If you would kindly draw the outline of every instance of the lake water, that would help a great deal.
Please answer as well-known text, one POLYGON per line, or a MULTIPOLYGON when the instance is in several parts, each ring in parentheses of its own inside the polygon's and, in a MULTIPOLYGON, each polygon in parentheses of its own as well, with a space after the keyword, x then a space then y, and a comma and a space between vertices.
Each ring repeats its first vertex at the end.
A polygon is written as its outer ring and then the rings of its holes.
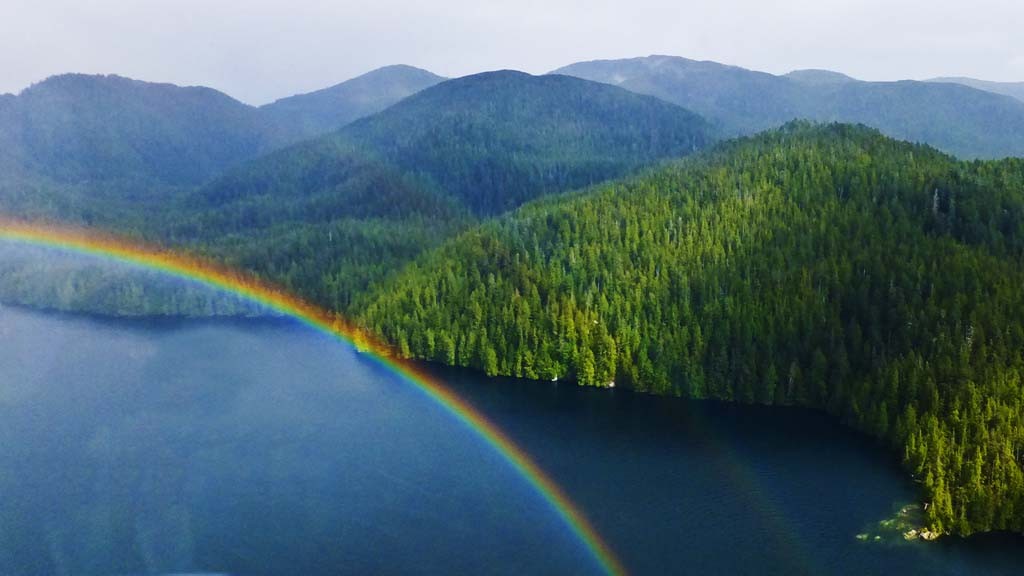
MULTIPOLYGON (((246 574, 593 574, 600 570, 582 545, 524 479, 479 438, 416 389, 353 350, 291 321, 120 321, 38 313, 0 307, 0 575, 201 573, 246 574)), ((856 537, 919 496, 891 456, 872 442, 813 412, 684 401, 578 388, 571 385, 484 378, 471 372, 434 370, 439 377, 501 427, 553 477, 588 516, 633 574, 1024 574, 1024 540, 1006 535, 936 542, 860 541, 856 537)))

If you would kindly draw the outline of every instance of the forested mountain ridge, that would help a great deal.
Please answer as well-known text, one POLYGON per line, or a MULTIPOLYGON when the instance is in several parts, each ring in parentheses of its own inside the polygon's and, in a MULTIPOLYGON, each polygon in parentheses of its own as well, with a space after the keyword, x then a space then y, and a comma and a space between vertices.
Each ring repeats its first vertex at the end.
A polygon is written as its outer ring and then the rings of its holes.
POLYGON ((337 85, 312 92, 284 98, 260 107, 260 114, 281 126, 287 127, 292 139, 297 140, 315 137, 380 111, 411 95, 445 80, 444 78, 422 69, 404 65, 394 65, 377 69, 337 85))
POLYGON ((929 82, 962 84, 977 89, 1013 97, 1024 102, 1024 82, 996 82, 964 77, 938 77, 927 80, 929 82))
POLYGON ((827 71, 799 71, 781 76, 710 62, 700 62, 672 56, 650 56, 642 58, 581 62, 558 69, 553 72, 609 83, 640 93, 653 95, 696 112, 719 125, 729 135, 741 135, 775 127, 794 119, 863 123, 895 138, 926 143, 965 158, 996 158, 1024 155, 1024 103, 1009 97, 957 84, 907 81, 893 82, 865 82, 827 71))
POLYGON ((496 71, 446 81, 406 99, 382 113, 360 120, 342 129, 341 134, 404 170, 424 174, 479 215, 500 213, 541 195, 585 186, 622 175, 657 160, 689 154, 714 142, 715 134, 701 117, 677 106, 606 85, 564 76, 536 76, 514 71, 496 71))
POLYGON ((413 258, 476 221, 466 208, 426 178, 402 171, 340 136, 295 145, 245 164, 187 196, 159 229, 157 242, 191 248, 238 268, 248 270, 281 284, 332 310, 347 310, 354 296, 413 258))
POLYGON ((961 163, 928 147, 896 142, 864 127, 791 125, 761 136, 727 144, 678 165, 580 195, 542 200, 468 231, 425 256, 366 298, 360 323, 394 343, 400 355, 530 378, 572 378, 584 384, 624 386, 651 393, 821 408, 891 444, 929 495, 928 522, 933 530, 963 534, 992 529, 1024 530, 1024 329, 1024 266, 1024 160, 961 163))
POLYGON ((501 213, 533 198, 599 182, 705 147, 714 137, 701 118, 674 105, 609 86, 568 77, 534 76, 517 72, 493 72, 443 82, 330 135, 267 155, 225 174, 186 199, 182 216, 167 230, 172 242, 183 242, 278 281, 333 309, 347 311, 354 298, 422 252, 474 223, 477 217, 501 213))
MULTIPOLYGON (((163 203, 133 204, 130 209, 93 214, 88 223, 131 233, 158 244, 196 251, 230 265, 252 271, 331 309, 347 312, 354 298, 422 252, 485 217, 498 214, 539 196, 561 192, 624 175, 704 147, 715 137, 703 119, 677 106, 614 87, 575 78, 498 71, 444 82, 334 133, 261 156, 230 169, 194 191, 165 196, 163 203)), ((76 204, 59 212, 77 217, 90 213, 76 204)), ((24 295, 31 287, 0 288, 0 294, 24 295)), ((38 275, 17 274, 28 281, 38 275)))
MULTIPOLYGON (((279 228, 248 229, 248 242, 216 237, 240 230, 226 225, 232 214, 207 215, 210 206, 192 202, 194 188, 240 168, 249 161, 301 139, 334 131, 348 122, 384 108, 442 78, 408 66, 390 66, 313 93, 291 97, 260 108, 249 106, 212 89, 146 82, 115 76, 70 74, 52 77, 13 95, 0 95, 0 212, 15 217, 74 223, 125 232, 160 242, 186 238, 172 245, 195 248, 199 242, 231 244, 257 251, 256 238, 264 243, 302 233, 298 228, 312 226, 308 221, 292 222, 294 229, 280 230, 300 208, 292 204, 274 219, 279 228), (220 225, 198 235, 197 225, 220 225), (194 217, 192 226, 181 222, 194 217)), ((40 287, 29 285, 48 277, 40 270, 30 273, 26 259, 9 260, 4 294, 27 294, 40 287)), ((62 307, 85 306, 106 287, 103 274, 91 273, 79 280, 81 298, 61 297, 62 307)), ((367 224, 336 223, 337 231, 324 233, 342 243, 355 225, 362 230, 367 224)), ((449 220, 409 235, 423 246, 439 225, 447 231, 449 220)), ((304 204, 309 212, 325 206, 324 190, 312 190, 308 195, 320 198, 304 204)), ((376 244, 393 244, 393 229, 385 238, 377 236, 376 244)), ((57 275, 73 283, 66 273, 74 266, 61 266, 57 275)), ((185 310, 155 302, 152 309, 185 310)), ((327 222, 329 214, 318 214, 315 221, 327 222)), ((336 210, 343 197, 329 200, 336 210)), ((99 309, 116 312, 105 303, 99 309)))
POLYGON ((0 95, 0 169, 0 181, 33 180, 52 188, 64 185, 90 185, 96 189, 130 183, 133 187, 188 186, 200 184, 245 161, 297 141, 334 131, 354 120, 376 112, 421 89, 443 79, 413 67, 395 66, 377 70, 321 91, 297 95, 256 109, 213 89, 140 81, 113 75, 63 74, 34 84, 17 95, 0 95))
POLYGON ((0 128, 8 154, 14 155, 25 173, 42 176, 54 182, 71 183, 111 180, 151 179, 168 184, 197 184, 228 166, 255 156, 262 148, 259 122, 248 106, 212 89, 142 82, 117 76, 66 74, 49 78, 7 99, 8 103, 0 112, 0 128))

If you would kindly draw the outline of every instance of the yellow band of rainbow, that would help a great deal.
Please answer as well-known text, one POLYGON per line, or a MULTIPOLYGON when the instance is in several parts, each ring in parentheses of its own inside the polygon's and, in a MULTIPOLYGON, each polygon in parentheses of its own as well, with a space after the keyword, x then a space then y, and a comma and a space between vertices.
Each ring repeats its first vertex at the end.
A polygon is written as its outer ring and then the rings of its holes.
POLYGON ((583 544, 604 571, 612 575, 626 574, 626 569, 583 513, 541 468, 501 430, 476 409, 412 363, 394 357, 382 342, 357 329, 338 315, 319 308, 252 277, 201 259, 146 245, 115 236, 78 228, 0 219, 0 239, 31 245, 53 248, 101 257, 191 280, 247 299, 302 322, 368 354, 384 366, 421 390, 430 398, 471 429, 502 456, 542 497, 583 544))

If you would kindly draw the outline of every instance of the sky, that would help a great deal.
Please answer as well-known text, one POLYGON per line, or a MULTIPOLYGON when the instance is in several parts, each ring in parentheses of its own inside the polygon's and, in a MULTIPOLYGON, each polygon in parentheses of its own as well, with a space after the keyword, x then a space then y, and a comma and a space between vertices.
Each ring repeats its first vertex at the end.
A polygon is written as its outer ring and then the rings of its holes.
POLYGON ((421 67, 448 77, 508 67, 538 74, 581 60, 665 54, 715 61, 776 73, 805 68, 826 68, 868 80, 920 79, 955 75, 1002 81, 1024 81, 1024 0, 517 0, 503 2, 483 0, 0 0, 0 93, 18 91, 49 76, 65 72, 112 73, 144 80, 214 87, 252 105, 325 87, 381 66, 402 63, 421 67))

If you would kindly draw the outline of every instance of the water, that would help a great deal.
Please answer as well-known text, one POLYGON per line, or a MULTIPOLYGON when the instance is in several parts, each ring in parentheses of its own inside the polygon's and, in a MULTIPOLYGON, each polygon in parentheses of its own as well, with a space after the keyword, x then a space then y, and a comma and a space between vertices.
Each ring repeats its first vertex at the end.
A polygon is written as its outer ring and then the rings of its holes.
MULTIPOLYGON (((287 321, 115 321, 0 309, 0 575, 198 573, 245 574, 593 574, 600 569, 542 499, 500 457, 424 395, 364 357, 303 326, 287 321)), ((931 543, 863 542, 855 537, 917 497, 915 489, 884 449, 812 412, 683 401, 577 388, 571 385, 490 379, 468 372, 435 369, 436 374, 498 424, 567 490, 633 573, 746 574, 1024 574, 1023 539, 1006 535, 931 543)))

